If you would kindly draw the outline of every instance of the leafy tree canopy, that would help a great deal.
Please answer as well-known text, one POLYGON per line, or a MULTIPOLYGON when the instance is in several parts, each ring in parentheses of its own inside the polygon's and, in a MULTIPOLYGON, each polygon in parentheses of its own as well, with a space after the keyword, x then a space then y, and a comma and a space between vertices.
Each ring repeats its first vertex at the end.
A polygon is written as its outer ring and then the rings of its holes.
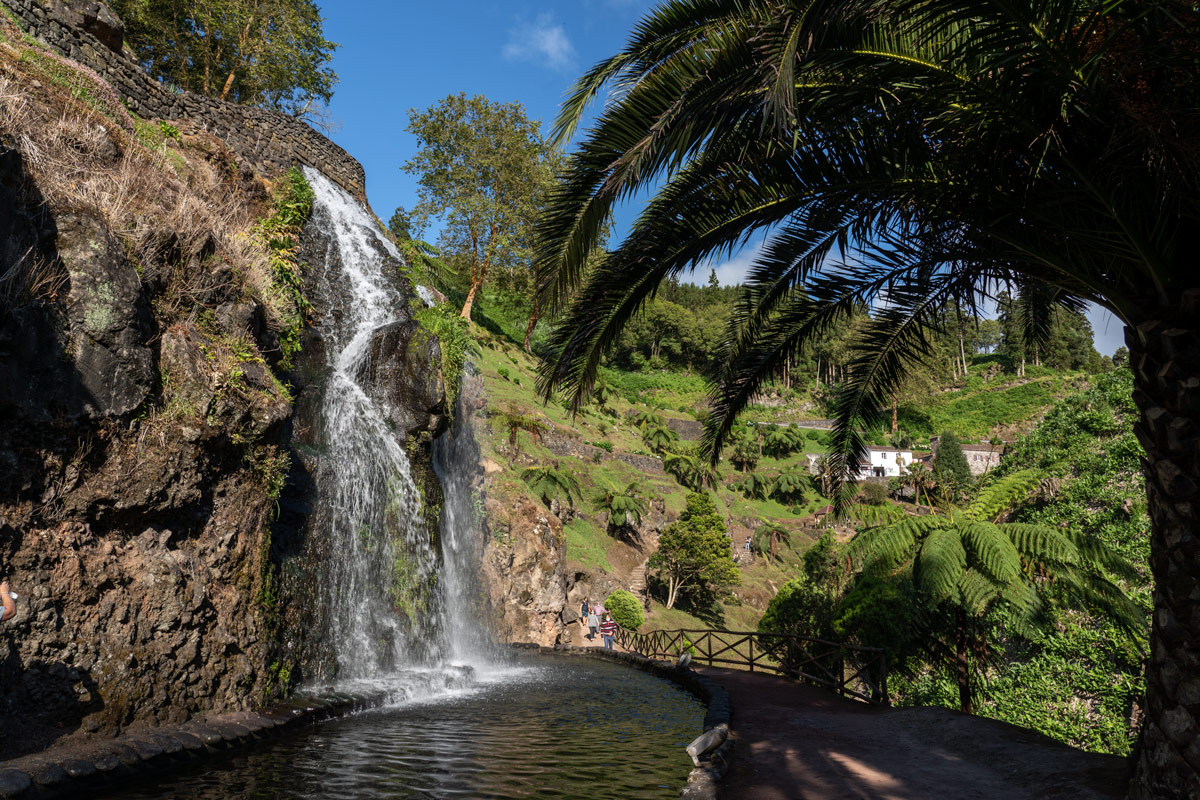
POLYGON ((666 608, 672 608, 682 592, 691 595, 695 603, 725 588, 740 582, 740 575, 732 559, 730 544, 726 535, 727 528, 712 499, 706 492, 696 492, 688 495, 686 509, 677 521, 667 526, 660 536, 659 547, 649 560, 648 567, 665 583, 667 591, 666 608))
POLYGON ((461 263, 470 280, 461 316, 469 319, 475 298, 491 270, 525 271, 532 254, 534 219, 553 181, 557 155, 541 134, 539 122, 529 119, 520 102, 498 103, 478 94, 472 98, 462 93, 450 95, 424 111, 410 109, 408 130, 417 138, 417 153, 403 165, 404 170, 419 177, 419 201, 411 216, 419 227, 436 218, 443 227, 438 243, 445 254, 461 263))
POLYGON ((324 38, 320 13, 315 0, 113 0, 112 7, 125 23, 127 40, 141 63, 152 76, 188 90, 241 103, 259 105, 297 116, 311 115, 330 100, 338 77, 328 65, 337 46, 324 38))

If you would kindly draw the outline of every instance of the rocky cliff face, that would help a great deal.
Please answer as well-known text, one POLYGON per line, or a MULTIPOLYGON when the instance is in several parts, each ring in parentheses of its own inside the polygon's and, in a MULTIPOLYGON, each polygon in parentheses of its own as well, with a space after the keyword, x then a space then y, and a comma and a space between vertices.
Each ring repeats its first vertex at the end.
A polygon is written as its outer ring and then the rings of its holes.
MULTIPOLYGON (((0 569, 21 595, 15 619, 0 624, 0 725, 10 732, 5 757, 37 749, 64 735, 108 735, 124 728, 182 719, 199 711, 247 709, 277 694, 320 661, 304 611, 311 608, 321 545, 305 541, 308 520, 321 503, 313 496, 305 443, 307 401, 319 385, 320 337, 290 377, 282 367, 280 299, 263 246, 251 237, 254 221, 266 213, 269 184, 215 136, 200 132, 149 140, 27 71, 42 62, 0 46, 0 569), (290 378, 301 392, 298 405, 282 381, 290 378)), ((379 389, 415 402, 396 402, 398 427, 425 451, 442 418, 437 342, 408 320, 378 335, 379 389)), ((426 459, 425 487, 432 497, 437 485, 426 459)))

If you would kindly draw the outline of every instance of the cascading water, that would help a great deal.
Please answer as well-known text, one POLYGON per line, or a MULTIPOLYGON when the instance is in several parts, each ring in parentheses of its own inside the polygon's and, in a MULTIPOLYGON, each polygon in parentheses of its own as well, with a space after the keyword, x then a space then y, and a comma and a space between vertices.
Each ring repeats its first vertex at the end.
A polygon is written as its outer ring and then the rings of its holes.
POLYGON ((448 648, 435 538, 422 519, 420 498, 401 439, 389 421, 388 409, 366 380, 379 331, 407 318, 405 300, 392 281, 401 256, 384 236, 368 210, 317 171, 305 169, 315 193, 314 218, 330 239, 329 251, 318 280, 337 289, 325 292, 330 301, 318 326, 327 358, 321 416, 323 451, 316 480, 324 506, 320 514, 329 551, 325 615, 328 640, 336 656, 336 677, 340 680, 372 678, 417 666, 432 667, 444 662, 448 648))
POLYGON ((492 662, 495 658, 493 645, 483 626, 478 621, 484 618, 484 602, 477 579, 481 542, 478 536, 480 524, 476 499, 479 495, 475 484, 480 457, 477 441, 471 426, 470 405, 476 403, 482 382, 473 374, 463 378, 454 428, 435 443, 434 464, 443 488, 444 499, 441 522, 441 540, 444 558, 441 586, 446 623, 445 628, 450 657, 454 662, 480 665, 492 662))

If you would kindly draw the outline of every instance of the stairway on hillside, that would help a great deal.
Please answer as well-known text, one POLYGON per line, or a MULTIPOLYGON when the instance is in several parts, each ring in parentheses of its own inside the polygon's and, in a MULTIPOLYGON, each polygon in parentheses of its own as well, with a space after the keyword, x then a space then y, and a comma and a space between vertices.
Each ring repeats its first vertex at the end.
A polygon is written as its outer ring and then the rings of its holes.
POLYGON ((647 567, 647 562, 644 561, 637 567, 632 572, 629 579, 629 588, 632 593, 640 596, 645 594, 646 588, 646 583, 645 579, 647 567))

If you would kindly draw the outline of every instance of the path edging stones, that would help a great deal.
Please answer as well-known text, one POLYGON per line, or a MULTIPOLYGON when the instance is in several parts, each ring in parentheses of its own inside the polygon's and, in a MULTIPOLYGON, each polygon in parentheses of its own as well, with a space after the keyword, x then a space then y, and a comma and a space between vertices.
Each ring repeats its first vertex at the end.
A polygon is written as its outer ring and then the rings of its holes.
POLYGON ((680 796, 686 800, 715 800, 718 783, 728 770, 733 754, 732 704, 729 695, 724 688, 709 678, 688 669, 681 669, 668 662, 651 659, 639 654, 598 648, 557 645, 551 648, 534 644, 514 643, 510 647, 526 651, 596 658, 630 666, 671 681, 701 700, 707 707, 703 725, 703 733, 724 725, 728 734, 719 747, 703 756, 699 766, 692 770, 680 796))
POLYGON ((136 777, 145 777, 179 764, 277 736, 305 725, 381 706, 388 700, 385 692, 349 693, 331 691, 311 696, 294 697, 257 712, 246 711, 207 715, 181 724, 128 731, 112 739, 67 745, 0 763, 0 800, 49 800, 92 795, 98 792, 119 788, 120 782, 136 777))

